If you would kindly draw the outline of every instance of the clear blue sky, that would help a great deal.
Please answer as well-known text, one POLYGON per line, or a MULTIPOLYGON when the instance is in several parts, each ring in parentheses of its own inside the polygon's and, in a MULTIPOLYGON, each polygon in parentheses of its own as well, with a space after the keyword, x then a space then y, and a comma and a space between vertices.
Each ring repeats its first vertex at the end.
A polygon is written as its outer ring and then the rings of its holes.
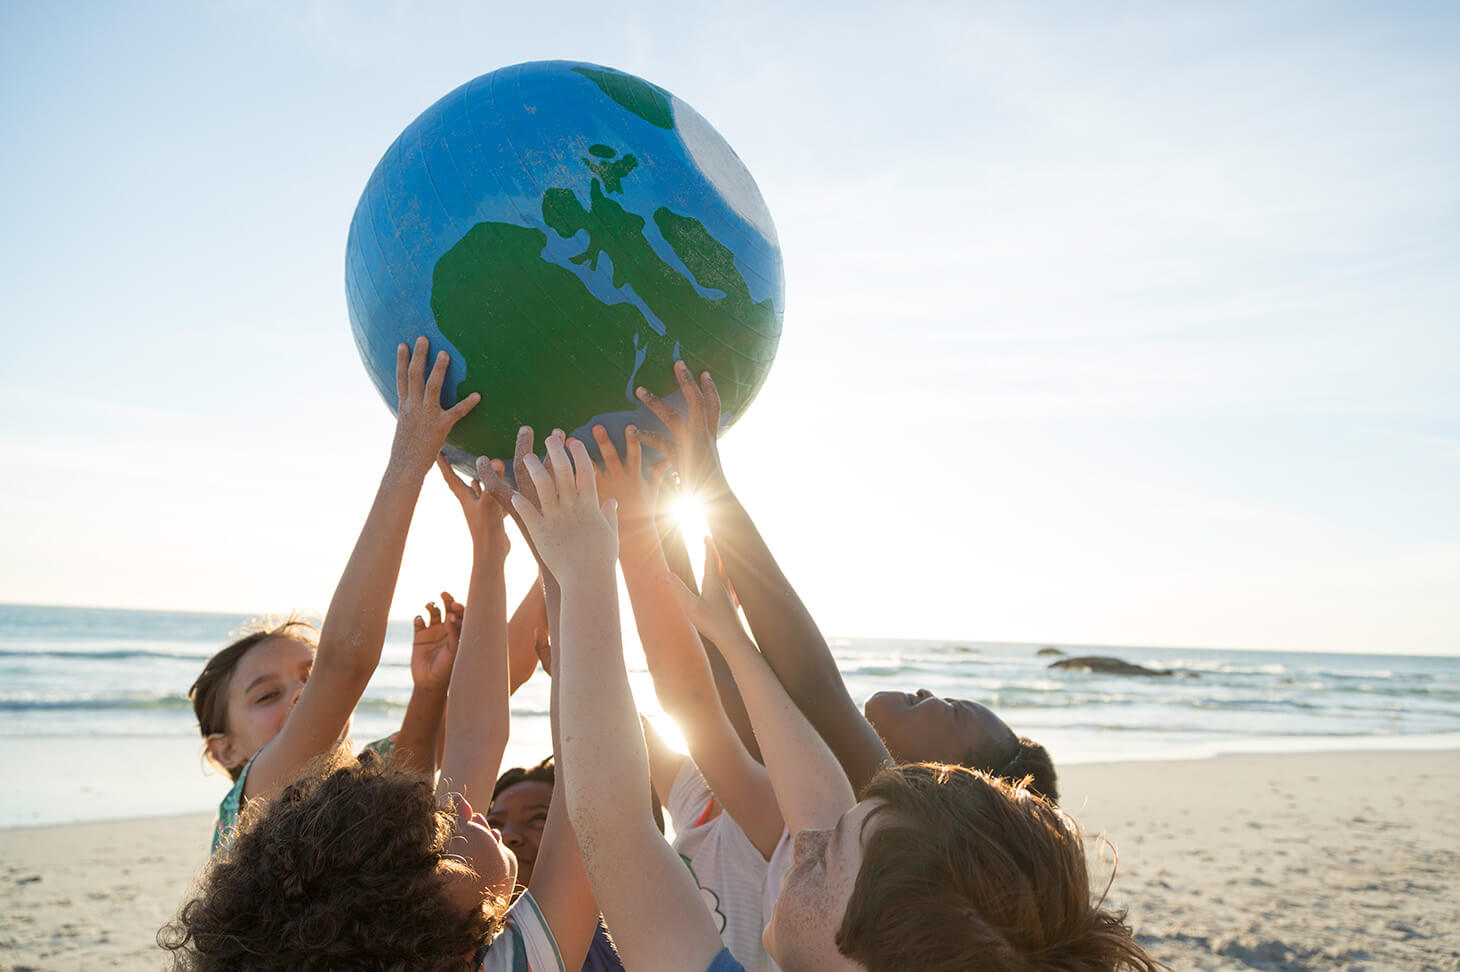
MULTIPOLYGON (((781 355, 761 398, 723 444, 733 480, 825 629, 839 635, 1460 653, 1460 76, 1460 9, 1443 3, 693 5, 240 2, 0 6, 0 285, 6 353, 0 365, 0 600, 250 611, 324 607, 368 505, 392 429, 354 351, 343 301, 343 246, 354 203, 379 155, 415 114, 462 81, 511 62, 565 56, 627 69, 674 91, 714 123, 753 171, 777 223, 786 260, 787 306, 781 355)), ((464 588, 468 552, 449 496, 429 482, 408 552, 395 612, 406 615, 443 587, 464 588)))

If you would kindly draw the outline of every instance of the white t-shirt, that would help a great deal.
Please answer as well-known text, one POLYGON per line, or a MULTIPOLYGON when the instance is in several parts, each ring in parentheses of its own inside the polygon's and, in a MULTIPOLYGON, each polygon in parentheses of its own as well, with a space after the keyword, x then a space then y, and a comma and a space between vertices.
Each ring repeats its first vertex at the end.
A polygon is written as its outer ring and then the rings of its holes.
POLYGON ((529 892, 524 891, 508 912, 504 930, 483 952, 480 967, 481 972, 519 972, 524 968, 530 972, 566 972, 553 936, 539 908, 529 892))
POLYGON ((794 847, 792 837, 788 830, 784 830, 767 864, 767 874, 764 888, 763 909, 766 921, 770 921, 786 873, 794 864, 794 847))
POLYGON ((770 913, 765 910, 767 861, 730 815, 723 812, 706 822, 703 818, 714 796, 692 760, 685 758, 665 803, 676 834, 672 845, 689 866, 701 890, 701 894, 728 950, 750 972, 774 972, 775 968, 762 943, 762 934, 770 913))

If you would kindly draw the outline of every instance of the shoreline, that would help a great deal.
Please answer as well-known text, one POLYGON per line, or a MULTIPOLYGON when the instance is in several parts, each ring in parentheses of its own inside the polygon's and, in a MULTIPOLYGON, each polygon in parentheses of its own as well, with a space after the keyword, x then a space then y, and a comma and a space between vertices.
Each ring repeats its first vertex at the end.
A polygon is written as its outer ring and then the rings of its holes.
MULTIPOLYGON (((1061 801, 1088 834, 1092 886, 1103 887, 1112 859, 1100 837, 1108 838, 1118 854, 1118 870, 1109 901, 1124 908, 1147 947, 1174 969, 1234 971, 1323 969, 1460 970, 1460 932, 1453 927, 1453 901, 1460 900, 1460 816, 1452 811, 1460 795, 1460 752, 1449 750, 1370 751, 1218 756, 1210 759, 1074 764, 1060 772, 1061 801)), ((17 827, 0 830, 0 967, 71 969, 90 965, 151 970, 163 963, 154 936, 184 899, 188 886, 205 865, 213 815, 192 813, 116 821, 17 827)))
MULTIPOLYGON (((6 760, 14 791, 0 797, 0 835, 13 831, 212 815, 228 789, 220 774, 203 764, 199 741, 190 737, 186 740, 158 737, 158 746, 184 753, 200 767, 197 773, 185 768, 191 764, 175 758, 158 763, 169 768, 168 779, 150 779, 147 792, 161 792, 172 806, 184 805, 184 809, 168 812, 154 812, 143 803, 134 803, 130 811, 112 814, 87 813, 68 819, 6 820, 15 805, 52 805, 30 790, 49 771, 41 753, 12 747, 6 760)), ((1113 757, 1100 752, 1057 758, 1057 768, 1117 767, 1169 763, 1202 763, 1235 758, 1390 753, 1427 753, 1460 752, 1460 733, 1349 737, 1314 736, 1229 738, 1205 747, 1194 745, 1169 752, 1145 751, 1113 757)), ((57 760, 65 766, 87 754, 93 742, 79 737, 39 737, 28 738, 54 740, 67 749, 57 760)), ((123 784, 134 794, 145 791, 131 779, 131 765, 100 766, 98 774, 118 774, 118 781, 103 789, 113 791, 123 784)), ((64 801, 66 806, 86 806, 103 795, 94 778, 91 783, 73 782, 76 799, 64 801)), ((536 748, 510 747, 503 766, 536 763, 536 748)), ((1041 743, 1049 739, 1051 752, 1060 752, 1058 731, 1039 730, 1034 733, 1041 743)))

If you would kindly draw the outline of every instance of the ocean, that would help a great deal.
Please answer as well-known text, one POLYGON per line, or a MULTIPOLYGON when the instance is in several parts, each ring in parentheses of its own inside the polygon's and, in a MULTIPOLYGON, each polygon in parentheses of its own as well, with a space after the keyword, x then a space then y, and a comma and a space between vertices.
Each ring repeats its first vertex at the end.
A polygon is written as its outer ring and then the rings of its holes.
MULTIPOLYGON (((1058 764, 1200 758, 1229 753, 1375 749, 1460 749, 1460 658, 1165 648, 834 638, 830 642, 852 694, 859 702, 879 689, 927 690, 988 703, 1018 732, 1045 744, 1058 764), (1051 670, 1050 647, 1070 655, 1106 655, 1174 674, 1159 678, 1051 670)), ((204 663, 248 618, 223 614, 0 605, 0 827, 214 811, 229 781, 206 764, 186 691, 204 663)), ((391 623, 382 661, 356 712, 352 737, 359 744, 396 730, 409 695, 409 621, 391 623)), ((503 766, 532 764, 550 751, 546 680, 539 673, 511 701, 512 735, 503 766)), ((632 685, 644 711, 664 726, 640 652, 631 644, 627 654, 632 685)))

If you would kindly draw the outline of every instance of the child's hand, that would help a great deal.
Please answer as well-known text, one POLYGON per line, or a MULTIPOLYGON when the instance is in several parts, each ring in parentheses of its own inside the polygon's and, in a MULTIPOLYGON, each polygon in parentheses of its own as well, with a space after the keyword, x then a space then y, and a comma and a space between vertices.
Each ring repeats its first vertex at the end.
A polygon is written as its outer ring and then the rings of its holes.
POLYGON ((668 427, 670 439, 643 430, 638 434, 644 444, 665 454, 674 464, 683 488, 693 494, 706 489, 719 493, 727 488, 716 445, 722 408, 718 392, 708 372, 703 372, 697 385, 683 361, 676 361, 675 375, 684 398, 687 414, 683 418, 663 401, 643 387, 636 388, 636 396, 668 427))
POLYGON ((705 540, 706 554, 701 593, 697 595, 676 575, 672 580, 674 591, 682 610, 698 630, 723 650, 733 650, 735 646, 749 643, 749 639, 741 626, 733 595, 713 541, 708 536, 705 540))
POLYGON ((617 555, 616 503, 611 499, 600 508, 596 490, 596 473, 583 442, 571 439, 565 451, 562 435, 556 431, 547 439, 546 448, 551 469, 534 455, 528 454, 522 463, 537 497, 536 505, 522 490, 523 481, 519 478, 519 491, 512 498, 512 503, 541 562, 560 582, 606 566, 611 570, 617 555))
MULTIPOLYGON (((535 507, 539 504, 536 490, 527 471, 526 458, 532 455, 534 433, 531 427, 523 426, 518 429, 512 466, 518 493, 502 479, 500 473, 504 468, 500 461, 494 460, 489 468, 483 469, 479 462, 478 473, 482 487, 515 521, 547 582, 551 582, 551 576, 538 553, 534 541, 513 504, 513 497, 519 493, 529 499, 535 507)), ((555 435, 562 436, 561 430, 553 430, 555 435)))
POLYGON ((426 364, 429 354, 429 339, 420 336, 411 350, 403 343, 398 346, 396 368, 398 400, 396 430, 391 453, 391 464, 422 477, 440 451, 451 428, 476 405, 480 398, 479 394, 472 392, 448 410, 441 407, 441 392, 450 358, 445 350, 438 352, 427 377, 426 364))
POLYGON ((642 452, 638 429, 631 424, 625 431, 626 448, 622 460, 604 426, 598 425, 592 429, 603 458, 603 469, 599 472, 598 487, 600 498, 616 500, 618 507, 618 518, 621 534, 632 526, 652 524, 656 501, 668 464, 661 462, 653 468, 647 481, 642 472, 642 452))
POLYGON ((412 683, 418 688, 444 691, 448 685, 459 641, 461 622, 465 606, 455 601, 449 593, 442 592, 443 611, 433 602, 426 604, 429 623, 419 615, 415 616, 411 663, 412 683))
POLYGON ((507 511, 487 483, 500 483, 500 475, 505 467, 500 460, 489 460, 484 457, 477 459, 478 477, 468 484, 457 475, 443 455, 438 454, 436 462, 446 483, 461 505, 474 545, 480 549, 489 547, 505 557, 510 544, 502 523, 507 511))

